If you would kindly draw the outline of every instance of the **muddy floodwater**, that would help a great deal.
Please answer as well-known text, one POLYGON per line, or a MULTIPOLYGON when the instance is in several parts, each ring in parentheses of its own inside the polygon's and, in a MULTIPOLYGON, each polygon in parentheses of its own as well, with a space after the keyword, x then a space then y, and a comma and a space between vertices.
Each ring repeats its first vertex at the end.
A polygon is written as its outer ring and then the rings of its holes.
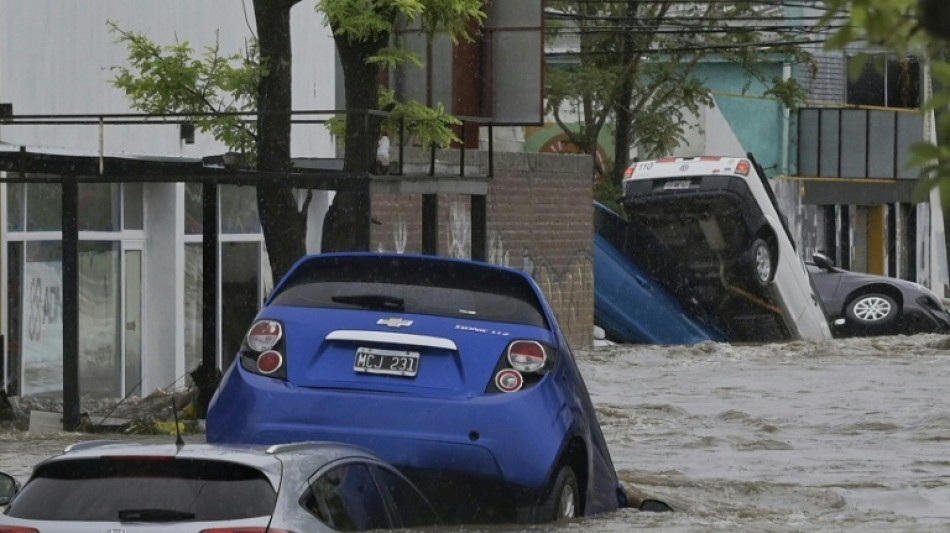
MULTIPOLYGON (((950 531, 950 337, 921 335, 741 346, 714 343, 686 346, 619 345, 576 352, 600 418, 617 469, 625 485, 673 505, 675 513, 649 513, 631 509, 551 526, 454 527, 446 531, 568 531, 623 532, 654 529, 666 532, 731 531, 778 532, 909 532, 950 531)), ((43 436, 11 431, 0 435, 0 469, 25 479, 34 463, 84 435, 63 433, 43 436)))

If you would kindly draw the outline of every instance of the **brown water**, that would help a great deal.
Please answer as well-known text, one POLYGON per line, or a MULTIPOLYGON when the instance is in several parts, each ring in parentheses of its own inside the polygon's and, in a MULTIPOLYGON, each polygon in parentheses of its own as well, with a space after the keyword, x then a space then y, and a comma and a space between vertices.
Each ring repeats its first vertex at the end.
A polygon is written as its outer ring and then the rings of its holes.
MULTIPOLYGON (((828 531, 853 532, 903 532, 950 531, 950 338, 933 335, 743 346, 710 343, 690 346, 662 347, 621 345, 582 351, 577 354, 622 480, 629 486, 674 505, 675 513, 650 513, 627 509, 604 516, 531 528, 508 526, 452 529, 456 531, 589 531, 618 533, 636 530, 661 530, 665 532, 735 531, 773 532, 828 531)), ((25 479, 34 463, 77 439, 76 433, 37 437, 25 433, 0 434, 0 468, 25 479)))

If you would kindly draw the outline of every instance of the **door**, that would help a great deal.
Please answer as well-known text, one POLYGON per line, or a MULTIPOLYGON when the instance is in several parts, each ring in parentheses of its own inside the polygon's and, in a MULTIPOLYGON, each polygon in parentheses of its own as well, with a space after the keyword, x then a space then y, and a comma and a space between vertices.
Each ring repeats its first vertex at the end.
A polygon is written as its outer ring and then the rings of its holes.
POLYGON ((124 303, 123 315, 124 333, 123 360, 124 376, 123 391, 125 396, 143 394, 142 381, 142 249, 127 249, 124 253, 124 303))

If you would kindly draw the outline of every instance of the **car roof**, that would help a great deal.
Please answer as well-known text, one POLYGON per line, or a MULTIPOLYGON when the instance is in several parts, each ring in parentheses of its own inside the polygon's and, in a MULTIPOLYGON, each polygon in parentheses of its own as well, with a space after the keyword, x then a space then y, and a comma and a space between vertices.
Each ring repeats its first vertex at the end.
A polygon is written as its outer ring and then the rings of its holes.
POLYGON ((295 264, 275 287, 264 303, 264 308, 282 298, 283 293, 298 284, 318 280, 322 282, 350 282, 362 284, 372 282, 419 286, 434 286, 485 293, 493 293, 519 299, 534 307, 546 323, 552 321, 553 313, 533 277, 524 271, 487 262, 427 255, 384 252, 334 252, 304 256, 295 264))
POLYGON ((478 270, 495 271, 531 281, 531 276, 521 270, 492 263, 468 259, 429 255, 392 252, 376 252, 356 251, 354 252, 330 252, 307 255, 301 258, 293 265, 285 279, 280 282, 273 292, 277 292, 282 284, 290 277, 302 270, 309 263, 337 263, 342 265, 359 264, 379 264, 383 265, 395 262, 414 265, 421 264, 430 264, 439 265, 445 268, 455 267, 478 270))
POLYGON ((625 173, 624 179, 645 179, 684 176, 709 175, 721 174, 726 175, 748 176, 755 171, 748 158, 739 156, 706 155, 691 157, 672 157, 641 161, 632 164, 625 173), (736 171, 742 162, 748 165, 744 171, 736 171))
POLYGON ((195 443, 178 446, 172 441, 165 443, 151 442, 145 443, 116 440, 94 440, 76 443, 65 448, 63 453, 44 460, 41 464, 62 461, 109 456, 138 457, 169 457, 193 459, 218 460, 244 464, 265 471, 270 475, 279 477, 282 463, 306 460, 318 463, 329 463, 343 458, 356 457, 380 462, 379 456, 364 448, 344 443, 327 441, 308 441, 266 446, 195 443))

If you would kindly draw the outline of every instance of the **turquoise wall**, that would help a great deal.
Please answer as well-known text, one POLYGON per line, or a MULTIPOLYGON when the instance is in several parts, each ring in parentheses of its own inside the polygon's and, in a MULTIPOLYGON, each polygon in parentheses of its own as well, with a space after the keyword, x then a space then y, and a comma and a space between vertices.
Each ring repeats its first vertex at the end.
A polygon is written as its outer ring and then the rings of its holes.
MULTIPOLYGON (((716 104, 742 146, 744 152, 752 152, 770 176, 789 174, 788 165, 782 166, 783 156, 788 148, 783 139, 784 131, 786 126, 783 119, 783 106, 772 97, 763 96, 766 87, 752 78, 737 65, 726 63, 706 63, 697 69, 696 74, 712 92, 716 104)), ((782 64, 763 66, 767 78, 782 77, 782 64)), ((714 135, 715 132, 706 131, 706 135, 714 135)))

